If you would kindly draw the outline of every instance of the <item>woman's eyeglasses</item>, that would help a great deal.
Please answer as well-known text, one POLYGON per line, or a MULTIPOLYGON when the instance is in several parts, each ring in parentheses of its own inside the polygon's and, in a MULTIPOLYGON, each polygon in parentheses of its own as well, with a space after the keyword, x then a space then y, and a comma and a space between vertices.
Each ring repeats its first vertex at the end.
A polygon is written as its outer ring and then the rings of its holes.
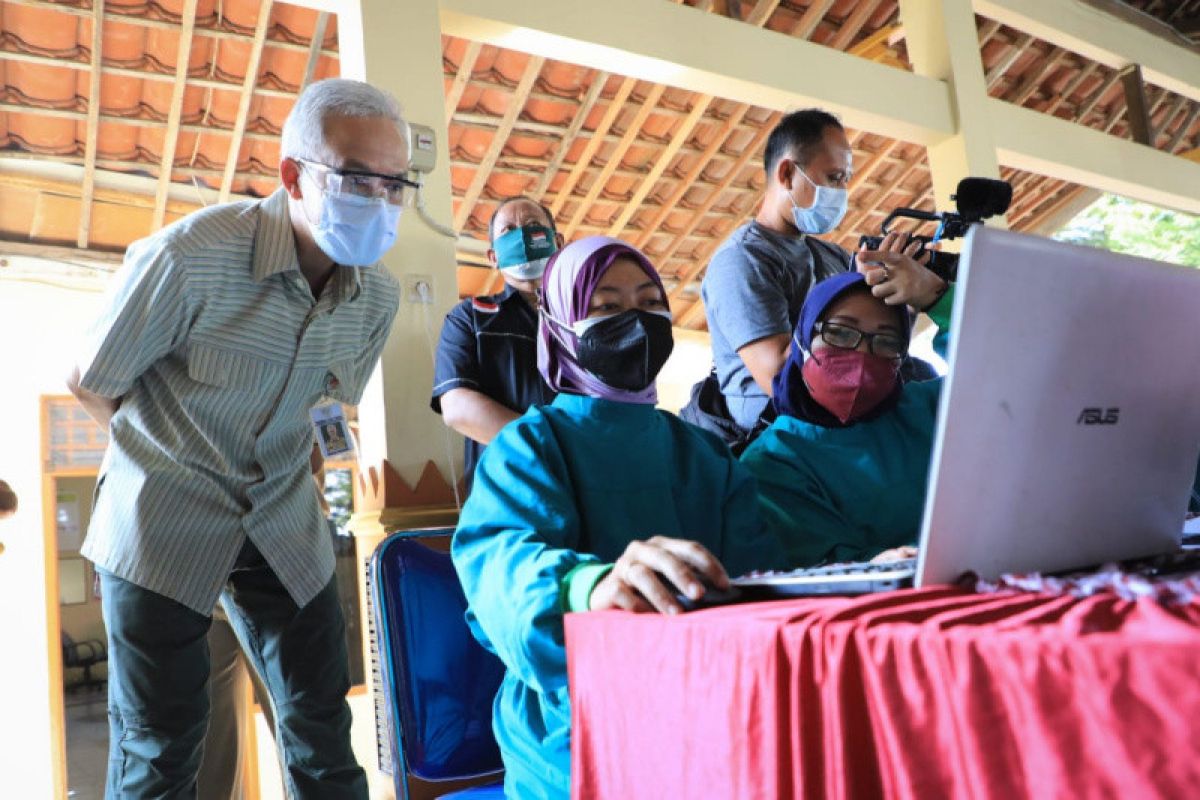
POLYGON ((891 333, 881 333, 869 334, 843 324, 831 322, 821 322, 816 325, 816 329, 821 339, 830 346, 850 350, 856 350, 865 337, 868 343, 869 353, 883 358, 898 359, 903 357, 907 350, 907 342, 901 337, 891 333))

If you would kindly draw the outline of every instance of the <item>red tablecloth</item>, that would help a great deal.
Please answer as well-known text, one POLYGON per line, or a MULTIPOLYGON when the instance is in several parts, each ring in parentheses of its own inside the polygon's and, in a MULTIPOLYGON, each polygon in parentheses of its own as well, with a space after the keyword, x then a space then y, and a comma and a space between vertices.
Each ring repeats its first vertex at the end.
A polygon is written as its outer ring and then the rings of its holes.
POLYGON ((802 600, 727 607, 673 617, 610 611, 568 615, 566 624, 573 717, 573 796, 577 798, 720 800, 810 798, 1200 798, 1200 606, 1167 607, 1150 600, 1122 601, 1109 594, 1083 599, 1019 594, 977 595, 946 587, 845 599, 802 600))

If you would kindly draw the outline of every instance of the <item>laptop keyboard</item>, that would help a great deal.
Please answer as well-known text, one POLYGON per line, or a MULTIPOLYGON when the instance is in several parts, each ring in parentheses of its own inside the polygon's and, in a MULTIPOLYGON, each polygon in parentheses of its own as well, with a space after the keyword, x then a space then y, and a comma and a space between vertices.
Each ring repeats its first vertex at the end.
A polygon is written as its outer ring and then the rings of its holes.
POLYGON ((916 568, 916 559, 903 559, 885 563, 851 562, 832 564, 783 572, 751 573, 732 580, 732 585, 741 591, 744 600, 817 595, 850 595, 892 590, 911 586, 916 568))

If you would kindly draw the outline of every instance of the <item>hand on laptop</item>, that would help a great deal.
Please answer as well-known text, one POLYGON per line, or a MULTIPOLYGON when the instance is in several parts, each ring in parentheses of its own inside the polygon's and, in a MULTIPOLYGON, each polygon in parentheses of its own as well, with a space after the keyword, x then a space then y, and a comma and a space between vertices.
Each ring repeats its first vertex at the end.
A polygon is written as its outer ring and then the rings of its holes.
POLYGON ((696 542, 665 537, 654 537, 648 540, 631 542, 606 577, 597 584, 591 594, 589 605, 592 610, 619 608, 632 611, 656 611, 669 614, 680 613, 683 609, 674 597, 679 592, 694 600, 699 600, 705 592, 705 583, 723 590, 729 587, 729 579, 722 565, 706 548, 696 542))
POLYGON ((888 563, 916 558, 918 552, 918 548, 914 546, 903 546, 883 551, 871 559, 870 563, 876 564, 883 563, 888 563))

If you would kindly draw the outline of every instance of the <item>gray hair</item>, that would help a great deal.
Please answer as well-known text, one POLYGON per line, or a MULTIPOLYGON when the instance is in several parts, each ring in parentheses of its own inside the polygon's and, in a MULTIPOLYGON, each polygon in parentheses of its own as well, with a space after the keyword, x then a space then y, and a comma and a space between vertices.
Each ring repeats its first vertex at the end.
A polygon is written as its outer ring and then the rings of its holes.
POLYGON ((365 82, 347 79, 331 78, 312 83, 301 93, 286 120, 283 128, 281 142, 281 157, 316 161, 327 163, 332 159, 325 140, 324 125, 328 117, 385 117, 396 124, 407 144, 411 145, 409 127, 403 118, 399 104, 392 95, 365 82))

